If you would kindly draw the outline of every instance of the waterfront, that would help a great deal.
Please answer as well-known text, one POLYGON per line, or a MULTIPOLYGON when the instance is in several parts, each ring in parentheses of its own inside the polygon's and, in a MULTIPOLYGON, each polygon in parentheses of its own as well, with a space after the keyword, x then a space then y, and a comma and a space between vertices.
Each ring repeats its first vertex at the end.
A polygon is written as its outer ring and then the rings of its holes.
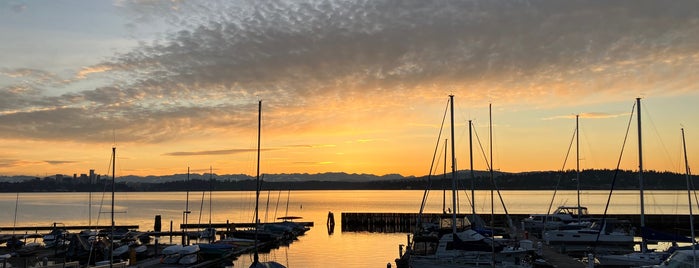
MULTIPOLYGON (((282 247, 260 257, 265 260, 274 260, 290 267, 384 267, 398 256, 398 245, 406 243, 406 235, 402 233, 341 232, 340 212, 398 212, 409 213, 418 211, 423 190, 405 191, 263 191, 260 196, 261 217, 263 221, 287 215, 304 217, 301 221, 314 221, 316 226, 288 247, 282 247), (337 224, 334 233, 329 234, 325 224, 329 210, 335 214, 337 224)), ((16 222, 17 226, 47 226, 55 222, 71 225, 88 225, 88 214, 92 215, 91 224, 108 225, 110 194, 92 193, 92 212, 88 213, 89 193, 20 193, 18 200, 15 193, 0 194, 0 211, 4 212, 0 220, 0 226, 13 226, 15 205, 18 211, 16 222)), ((186 192, 130 192, 116 194, 115 219, 116 224, 139 225, 142 231, 153 230, 154 215, 161 215, 163 230, 168 230, 172 220, 174 230, 179 230, 185 204, 186 192)), ((254 207, 254 192, 212 192, 212 222, 252 222, 254 207)), ((509 214, 544 213, 551 199, 552 191, 502 191, 509 214)), ((688 214, 687 196, 685 191, 646 191, 646 214, 688 214)), ((612 197, 609 213, 620 214, 639 214, 638 191, 616 191, 612 197)), ((189 223, 208 222, 209 215, 208 192, 204 195, 202 206, 202 192, 189 192, 189 223)), ((581 191, 581 202, 593 213, 602 213, 609 191, 581 191)), ((477 213, 490 214, 490 191, 477 191, 475 198, 477 213)), ((431 191, 426 211, 439 213, 442 209, 442 191, 431 191)), ((576 201, 575 191, 561 191, 552 205, 573 205, 576 201)), ((461 191, 461 211, 470 212, 469 198, 461 191)), ((235 263, 235 267, 247 267, 251 260, 250 256, 241 256, 235 263)), ((502 208, 496 196, 496 213, 502 213, 502 208)), ((169 237, 163 237, 160 242, 169 243, 169 237)), ((173 238, 173 242, 177 243, 179 238, 173 238)))

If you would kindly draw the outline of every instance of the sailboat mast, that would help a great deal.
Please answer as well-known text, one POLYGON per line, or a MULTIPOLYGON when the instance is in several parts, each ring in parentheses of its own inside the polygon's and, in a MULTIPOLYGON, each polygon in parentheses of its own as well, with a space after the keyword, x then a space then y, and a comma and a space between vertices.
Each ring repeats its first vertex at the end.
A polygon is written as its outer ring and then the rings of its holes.
POLYGON ((255 228, 254 245, 255 249, 254 254, 254 262, 255 264, 259 262, 258 249, 258 236, 259 222, 258 218, 259 202, 260 178, 260 157, 261 135, 261 124, 262 102, 261 99, 258 103, 258 126, 257 149, 257 157, 256 180, 256 188, 255 211, 255 228))
POLYGON ((642 144, 642 138, 641 115, 641 104, 640 102, 641 98, 636 98, 637 110, 637 116, 638 138, 638 144, 639 166, 639 179, 640 201, 640 205, 641 235, 642 239, 641 246, 641 251, 645 253, 647 246, 647 242, 643 234, 645 227, 645 217, 644 194, 643 169, 642 144))
MULTIPOLYGON (((187 176, 185 186, 187 190, 186 191, 186 203, 185 210, 183 213, 183 221, 185 225, 188 223, 188 216, 191 211, 189 210, 188 205, 189 193, 189 189, 188 185, 190 178, 190 168, 188 165, 187 172, 187 176)), ((187 240, 185 237, 187 236, 187 230, 185 226, 184 228, 183 241, 183 246, 187 240)))
POLYGON ((113 253, 114 249, 114 233, 115 229, 114 214, 115 189, 115 167, 116 151, 116 147, 112 147, 112 176, 111 211, 111 220, 110 243, 110 263, 109 267, 111 268, 113 267, 114 257, 113 253))
POLYGON ((694 225, 691 193, 690 182, 690 175, 691 173, 688 164, 686 145, 684 129, 682 127, 681 131, 685 165, 685 170, 687 189, 688 195, 689 213, 690 229, 692 241, 692 255, 694 260, 693 263, 696 263, 696 259, 695 234, 694 225))
POLYGON ((577 213, 578 223, 580 223, 581 219, 581 214, 582 212, 580 198, 580 167, 579 162, 580 158, 579 151, 579 115, 576 114, 576 131, 575 129, 576 137, 576 170, 577 192, 577 207, 578 211, 577 213))
MULTIPOLYGON (((447 177, 447 173, 446 175, 447 169, 447 145, 448 139, 445 139, 444 148, 444 162, 443 169, 444 167, 443 174, 443 181, 446 181, 447 177)), ((446 213, 446 188, 443 187, 444 185, 444 183, 442 183, 443 190, 443 213, 446 213)))
POLYGON ((470 120, 468 121, 469 127, 469 151, 470 167, 471 189, 471 202, 473 219, 475 220, 475 213, 476 215, 475 208, 475 177, 473 168, 473 156, 472 135, 472 121, 470 120))
MULTIPOLYGON (((490 190, 491 212, 491 230, 493 230, 494 226, 494 190, 495 186, 494 179, 493 162, 492 135, 492 102, 489 106, 489 145, 490 163, 489 170, 492 186, 490 190)), ((495 252, 494 243, 491 244, 492 265, 495 266, 495 252)), ((492 232, 493 236, 494 238, 494 232, 492 232)))
POLYGON ((210 166, 210 178, 209 182, 210 186, 209 193, 209 228, 211 228, 212 220, 211 222, 212 214, 212 187, 213 179, 212 166, 210 166))
POLYGON ((457 179, 456 170, 455 146, 454 137, 454 102, 453 100, 454 96, 450 94, 450 99, 451 105, 450 109, 451 119, 451 147, 452 161, 451 165, 452 173, 452 233, 456 233, 457 229, 456 228, 456 215, 457 211, 456 206, 457 208, 456 199, 456 177, 457 179))

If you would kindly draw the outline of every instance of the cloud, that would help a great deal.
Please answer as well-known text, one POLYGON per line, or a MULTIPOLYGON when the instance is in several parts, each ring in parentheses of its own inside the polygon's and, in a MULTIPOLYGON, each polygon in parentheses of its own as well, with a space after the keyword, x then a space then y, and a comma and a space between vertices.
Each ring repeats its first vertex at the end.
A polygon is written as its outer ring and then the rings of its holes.
POLYGON ((136 49, 113 55, 111 59, 82 69, 74 76, 90 82, 96 72, 109 83, 57 96, 46 94, 48 85, 58 85, 63 79, 37 70, 3 70, 5 76, 30 78, 41 83, 16 83, 2 88, 0 102, 0 136, 57 139, 103 140, 114 128, 129 133, 127 140, 161 142, 213 126, 219 132, 252 127, 256 116, 255 100, 265 99, 265 112, 277 120, 271 123, 302 128, 318 123, 320 119, 334 121, 350 118, 356 113, 374 114, 391 112, 400 104, 420 102, 427 96, 443 95, 448 90, 477 102, 490 100, 544 103, 552 98, 577 99, 586 96, 615 95, 629 90, 662 94, 696 91, 699 64, 699 3, 695 1, 675 1, 668 3, 653 1, 439 1, 435 0, 389 1, 209 1, 205 2, 120 0, 114 4, 129 19, 132 27, 169 25, 156 41, 143 41, 136 49), (331 117, 326 107, 352 108, 351 103, 366 104, 356 110, 331 117))
POLYGON ((100 73, 108 71, 112 69, 112 67, 108 66, 101 66, 97 65, 97 66, 86 67, 77 73, 76 78, 82 79, 86 78, 87 75, 95 73, 100 73))
MULTIPOLYGON (((191 156, 214 155, 226 155, 242 153, 255 152, 258 150, 256 149, 229 149, 227 150, 218 150, 206 151, 184 152, 172 152, 164 154, 164 155, 169 156, 191 156)), ((261 149, 261 151, 267 151, 274 150, 276 149, 261 149)))
MULTIPOLYGON (((631 113, 625 112, 627 113, 619 113, 611 114, 613 113, 595 112, 589 112, 585 113, 581 113, 579 114, 579 118, 591 119, 603 119, 620 117, 625 116, 627 116, 631 113)), ((545 118, 542 119, 544 120, 567 119, 569 119, 576 118, 576 114, 571 114, 569 115, 562 115, 545 118)))
POLYGON ((77 163, 77 161, 58 160, 46 160, 45 162, 51 165, 59 165, 66 164, 77 163))

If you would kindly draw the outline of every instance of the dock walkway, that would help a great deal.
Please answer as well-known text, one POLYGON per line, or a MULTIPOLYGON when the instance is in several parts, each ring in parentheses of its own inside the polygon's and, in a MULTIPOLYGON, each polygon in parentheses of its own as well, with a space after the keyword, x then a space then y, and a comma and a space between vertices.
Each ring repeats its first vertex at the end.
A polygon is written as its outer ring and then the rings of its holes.
MULTIPOLYGON (((567 268, 584 268, 588 266, 572 257, 560 252, 558 248, 549 246, 542 240, 535 236, 528 235, 528 239, 532 241, 536 248, 540 243, 541 247, 540 254, 545 261, 546 259, 546 264, 541 264, 538 266, 543 266, 567 268)), ((525 237, 523 232, 518 235, 521 237, 525 237)))

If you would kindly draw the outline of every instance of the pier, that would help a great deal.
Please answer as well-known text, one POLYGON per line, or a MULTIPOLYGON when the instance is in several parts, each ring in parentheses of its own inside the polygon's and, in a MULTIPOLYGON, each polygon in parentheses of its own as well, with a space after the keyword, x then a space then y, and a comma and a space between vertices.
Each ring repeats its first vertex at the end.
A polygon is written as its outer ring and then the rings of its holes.
MULTIPOLYGON (((55 226, 23 226, 11 227, 13 226, 5 227, 0 227, 0 232, 25 231, 36 231, 34 232, 43 231, 50 231, 54 229, 77 230, 101 230, 110 229, 111 225, 90 226, 82 225, 66 226, 60 225, 55 226)), ((139 225, 115 225, 114 228, 117 229, 125 229, 134 230, 139 228, 139 225)))
MULTIPOLYGON (((393 233, 395 232, 410 233, 414 231, 418 218, 418 213, 366 213, 344 212, 341 214, 342 232, 360 232, 360 231, 393 233)), ((649 214, 645 215, 646 226, 664 232, 688 236, 690 235, 689 220, 689 215, 661 214, 649 214)), ((613 215, 606 215, 606 218, 612 218, 629 221, 633 225, 640 229, 638 225, 640 222, 640 215, 630 214, 615 214, 613 215)), ((494 214, 494 225, 499 226, 506 227, 508 223, 507 215, 503 214, 494 214)), ((444 215, 441 213, 424 213, 420 216, 421 222, 429 222, 444 215)), ((521 220, 529 217, 529 214, 509 214, 513 224, 519 228, 521 220)), ((490 225, 491 218, 490 214, 477 215, 488 225, 490 225)), ((604 215, 594 214, 587 217, 601 219, 604 215)), ((699 225, 699 217, 693 217, 694 225, 699 225)), ((457 217, 469 217, 470 219, 471 214, 458 214, 457 217)))

